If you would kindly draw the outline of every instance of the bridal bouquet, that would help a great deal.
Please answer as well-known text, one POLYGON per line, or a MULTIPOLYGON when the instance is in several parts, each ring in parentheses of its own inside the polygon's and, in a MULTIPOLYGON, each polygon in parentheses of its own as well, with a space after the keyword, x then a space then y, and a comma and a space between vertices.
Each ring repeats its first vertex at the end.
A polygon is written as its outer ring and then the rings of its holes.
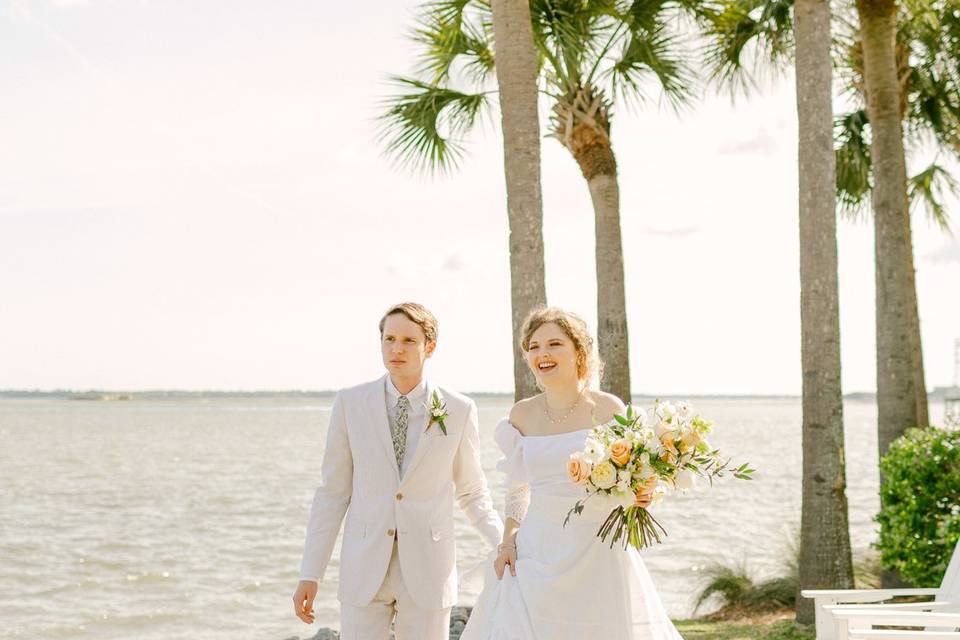
POLYGON ((657 401, 651 413, 629 405, 624 415, 616 415, 611 422, 596 427, 589 433, 582 451, 571 454, 567 468, 571 480, 585 489, 587 496, 576 502, 564 521, 565 526, 573 514, 580 515, 588 499, 604 495, 618 502, 598 531, 601 541, 611 537, 611 547, 617 542, 640 549, 661 541, 666 532, 646 508, 636 506, 635 501, 640 495, 650 494, 655 504, 662 499, 666 487, 682 490, 693 488, 697 476, 704 477, 712 484, 713 479, 730 473, 737 478, 749 480, 753 471, 746 463, 732 469, 717 449, 712 449, 706 437, 712 431, 712 423, 693 411, 691 406, 684 402, 675 403, 657 401))

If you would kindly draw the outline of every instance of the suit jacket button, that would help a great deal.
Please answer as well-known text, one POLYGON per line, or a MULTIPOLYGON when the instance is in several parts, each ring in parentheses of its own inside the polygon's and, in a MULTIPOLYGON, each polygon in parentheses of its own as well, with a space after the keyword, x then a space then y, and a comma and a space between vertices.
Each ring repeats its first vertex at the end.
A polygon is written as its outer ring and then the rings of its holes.
POLYGON ((395 535, 395 530, 393 529, 388 529, 387 531, 387 535, 391 537, 394 537, 395 535))
POLYGON ((403 494, 401 493, 397 493, 396 496, 396 500, 400 501, 401 500, 403 499, 403 494))

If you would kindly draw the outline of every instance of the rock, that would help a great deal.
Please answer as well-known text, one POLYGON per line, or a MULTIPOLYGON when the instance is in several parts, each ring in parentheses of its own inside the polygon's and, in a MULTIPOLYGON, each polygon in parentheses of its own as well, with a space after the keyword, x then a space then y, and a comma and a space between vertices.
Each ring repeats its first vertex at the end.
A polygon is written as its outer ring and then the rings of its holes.
POLYGON ((332 630, 328 628, 321 628, 315 635, 307 640, 339 640, 340 637, 339 632, 332 630))
POLYGON ((451 612, 450 629, 450 640, 458 640, 463 631, 472 610, 470 607, 454 607, 451 612))

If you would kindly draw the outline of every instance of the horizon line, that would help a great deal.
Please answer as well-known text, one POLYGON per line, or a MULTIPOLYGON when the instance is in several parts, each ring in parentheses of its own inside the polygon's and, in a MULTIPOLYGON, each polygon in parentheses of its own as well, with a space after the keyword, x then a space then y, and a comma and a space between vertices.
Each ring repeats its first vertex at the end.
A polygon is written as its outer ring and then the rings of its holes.
MULTIPOLYGON (((133 389, 111 388, 0 388, 0 395, 77 395, 81 394, 126 395, 266 395, 335 395, 339 389, 284 388, 280 389, 261 388, 257 389, 219 388, 147 388, 133 389)), ((630 396, 648 398, 691 397, 725 397, 780 398, 801 398, 803 394, 784 392, 698 392, 694 393, 674 392, 667 393, 639 391, 633 390, 630 396)), ((507 390, 473 390, 460 392, 466 395, 482 395, 511 396, 514 392, 507 390)), ((853 396, 860 397, 877 395, 875 391, 861 390, 842 393, 844 397, 853 396)), ((936 387, 927 393, 934 393, 950 390, 952 387, 936 387)))

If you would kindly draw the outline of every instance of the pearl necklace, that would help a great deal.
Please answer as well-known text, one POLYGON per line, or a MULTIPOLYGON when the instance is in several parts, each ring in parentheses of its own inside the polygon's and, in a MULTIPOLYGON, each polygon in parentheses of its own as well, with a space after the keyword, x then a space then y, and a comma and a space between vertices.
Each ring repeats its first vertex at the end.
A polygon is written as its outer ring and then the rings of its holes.
POLYGON ((573 405, 569 409, 561 418, 555 420, 550 416, 548 402, 547 404, 546 394, 544 394, 544 411, 548 421, 555 425, 559 425, 572 415, 573 411, 577 408, 583 396, 583 392, 582 389, 573 405))

